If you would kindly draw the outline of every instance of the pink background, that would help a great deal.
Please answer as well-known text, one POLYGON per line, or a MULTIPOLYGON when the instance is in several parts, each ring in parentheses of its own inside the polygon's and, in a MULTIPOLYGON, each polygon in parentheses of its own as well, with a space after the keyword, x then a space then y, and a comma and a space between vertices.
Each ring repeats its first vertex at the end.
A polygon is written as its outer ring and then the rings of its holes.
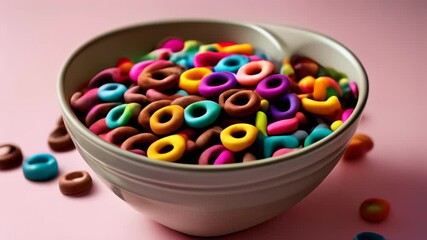
MULTIPOLYGON (((357 232, 372 231, 380 233, 389 239, 425 239, 427 216, 427 171, 425 119, 427 115, 424 95, 427 88, 425 58, 427 54, 427 1, 318 1, 249 1, 245 0, 208 2, 181 0, 177 1, 147 0, 129 1, 48 1, 0 0, 0 71, 2 75, 0 89, 0 143, 12 142, 20 145, 26 156, 48 151, 47 138, 60 114, 55 85, 61 66, 74 49, 92 37, 105 31, 130 24, 161 19, 198 18, 215 18, 300 26, 327 34, 351 48, 365 65, 370 81, 370 96, 359 130, 370 134, 375 141, 375 148, 368 156, 357 162, 340 162, 330 175, 317 189, 298 205, 269 222, 245 231, 223 237, 224 239, 352 239, 357 232), (368 197, 381 197, 391 201, 392 213, 384 223, 371 224, 359 219, 358 212, 359 204, 368 197)), ((79 169, 89 171, 94 179, 94 188, 90 195, 78 198, 65 197, 59 192, 57 179, 44 183, 33 183, 25 179, 20 168, 0 172, 0 239, 193 239, 155 223, 130 208, 106 188, 89 168, 76 151, 67 153, 56 154, 62 174, 79 169)))

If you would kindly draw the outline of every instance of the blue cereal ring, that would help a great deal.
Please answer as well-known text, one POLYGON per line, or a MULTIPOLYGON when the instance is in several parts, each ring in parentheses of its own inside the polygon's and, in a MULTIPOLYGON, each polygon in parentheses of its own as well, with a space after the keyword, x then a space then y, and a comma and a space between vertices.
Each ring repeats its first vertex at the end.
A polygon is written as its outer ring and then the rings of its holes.
POLYGON ((197 128, 197 129, 206 127, 216 121, 219 116, 221 111, 221 107, 215 102, 208 100, 198 101, 187 106, 184 111, 184 119, 186 124, 190 127, 197 128))
POLYGON ((114 129, 118 127, 127 125, 131 120, 137 118, 141 110, 141 106, 139 104, 135 103, 130 103, 128 104, 122 104, 118 106, 115 107, 109 111, 106 117, 106 124, 109 129, 114 129))
POLYGON ((379 234, 372 232, 361 232, 356 235, 353 240, 385 240, 387 239, 379 234))
POLYGON ((213 70, 216 72, 228 72, 237 73, 238 69, 242 66, 250 61, 251 60, 247 57, 243 55, 235 54, 236 55, 231 55, 222 59, 214 66, 213 70))
POLYGON ((54 156, 50 154, 46 153, 40 153, 42 154, 37 154, 30 157, 23 162, 22 168, 25 178, 32 181, 46 181, 52 179, 57 176, 58 172, 58 165, 56 160, 54 156))
POLYGON ((127 88, 125 85, 118 83, 109 83, 102 85, 98 90, 98 96, 102 101, 109 102, 114 102, 121 101, 123 98, 124 94, 127 90, 127 88))
POLYGON ((305 138, 304 143, 304 147, 306 147, 326 137, 332 133, 333 131, 328 128, 318 126, 305 138))
POLYGON ((281 148, 298 148, 300 144, 297 138, 291 135, 282 135, 280 136, 274 136, 266 137, 264 140, 264 157, 268 158, 272 156, 275 151, 281 148))

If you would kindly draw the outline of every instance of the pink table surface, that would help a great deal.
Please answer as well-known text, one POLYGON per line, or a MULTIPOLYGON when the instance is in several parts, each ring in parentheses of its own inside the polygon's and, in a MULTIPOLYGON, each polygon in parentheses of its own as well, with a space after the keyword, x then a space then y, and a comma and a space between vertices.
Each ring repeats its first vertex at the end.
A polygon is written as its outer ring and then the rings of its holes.
MULTIPOLYGON (((145 1, 10 1, 2 0, 0 4, 0 122, 0 143, 12 142, 20 145, 26 157, 39 152, 51 152, 47 145, 47 138, 60 114, 56 93, 56 82, 61 67, 73 50, 93 36, 105 31, 130 24, 163 19, 196 18, 226 19, 298 26, 321 32, 335 38, 353 50, 365 66, 370 80, 370 97, 358 131, 370 134, 375 141, 375 149, 362 160, 355 162, 341 161, 323 183, 309 196, 293 208, 268 222, 248 230, 226 236, 217 239, 351 239, 360 231, 372 231, 380 233, 389 239, 426 239, 427 205, 427 165, 425 120, 427 116, 425 94, 427 88, 425 59, 427 55, 427 1, 421 1, 308 1, 216 1, 212 3, 205 1, 145 1), (363 200, 370 197, 380 197, 390 200, 392 208, 391 216, 384 222, 379 224, 366 223, 358 217, 358 207, 363 200)), ((25 179, 20 168, 8 171, 0 171, 0 239, 194 239, 161 226, 131 209, 104 186, 76 151, 57 154, 61 174, 79 169, 89 171, 94 179, 94 188, 90 195, 78 198, 65 197, 59 192, 57 179, 44 183, 34 183, 25 179)))

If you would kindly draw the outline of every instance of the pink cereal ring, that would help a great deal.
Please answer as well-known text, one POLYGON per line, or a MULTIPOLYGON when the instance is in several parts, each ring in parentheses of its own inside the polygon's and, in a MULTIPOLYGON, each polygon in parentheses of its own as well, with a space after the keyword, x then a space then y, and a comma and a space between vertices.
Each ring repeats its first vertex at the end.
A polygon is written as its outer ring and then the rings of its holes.
POLYGON ((164 39, 159 45, 158 48, 164 48, 168 49, 173 52, 177 52, 181 51, 184 47, 184 41, 179 38, 166 38, 168 39, 164 39))
POLYGON ((341 120, 343 121, 341 122, 345 122, 351 115, 354 110, 353 108, 349 108, 349 109, 344 110, 342 114, 341 120))
POLYGON ((275 157, 286 154, 295 150, 291 148, 282 148, 280 149, 279 149, 273 153, 272 157, 275 157))
POLYGON ((234 162, 234 157, 233 153, 226 149, 223 145, 219 144, 210 147, 203 151, 198 160, 199 165, 205 165, 214 164, 214 165, 234 162))
POLYGON ((156 61, 157 60, 148 60, 140 62, 132 66, 131 70, 130 68, 129 76, 132 81, 137 82, 138 80, 138 78, 141 73, 147 66, 156 61))
POLYGON ((70 103, 73 109, 79 112, 86 113, 96 105, 101 102, 101 101, 98 96, 98 88, 93 88, 88 90, 88 91, 84 93, 78 92, 74 93, 71 98, 70 103))
POLYGON ((100 119, 91 125, 90 124, 89 130, 93 133, 97 135, 99 135, 107 132, 111 130, 112 129, 109 129, 106 123, 106 118, 102 118, 100 119))
POLYGON ((202 52, 204 53, 199 53, 195 55, 194 60, 194 66, 197 67, 213 67, 217 65, 220 60, 226 57, 232 55, 228 53, 214 52, 202 52))
POLYGON ((179 98, 183 97, 183 95, 177 94, 176 93, 174 94, 169 95, 161 91, 159 91, 155 89, 148 89, 146 92, 146 96, 148 100, 148 101, 152 102, 160 100, 168 100, 172 101, 179 98))
POLYGON ((107 83, 123 83, 127 77, 123 76, 122 76, 120 68, 116 67, 114 68, 110 68, 103 70, 95 75, 90 81, 89 80, 88 87, 89 89, 93 88, 97 88, 107 83))
POLYGON ((282 135, 296 131, 298 128, 299 122, 297 117, 292 117, 294 118, 280 120, 278 121, 273 122, 267 126, 267 133, 269 136, 274 135, 282 135))
POLYGON ((121 104, 120 102, 111 102, 109 103, 104 103, 98 104, 91 108, 89 112, 87 114, 85 118, 85 122, 86 126, 90 126, 98 120, 102 118, 105 118, 109 111, 113 108, 121 104))
POLYGON ((245 86, 255 86, 262 80, 266 77, 274 72, 275 68, 274 64, 272 62, 264 60, 260 60, 262 61, 258 61, 250 62, 240 67, 238 71, 237 70, 236 78, 240 85, 245 86))

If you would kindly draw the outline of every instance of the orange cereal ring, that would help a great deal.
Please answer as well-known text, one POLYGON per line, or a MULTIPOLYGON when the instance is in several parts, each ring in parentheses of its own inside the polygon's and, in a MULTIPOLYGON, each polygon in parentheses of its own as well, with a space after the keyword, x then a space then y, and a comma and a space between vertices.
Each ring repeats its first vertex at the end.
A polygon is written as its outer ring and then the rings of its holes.
POLYGON ((170 105, 159 109, 150 117, 149 121, 151 130, 156 134, 161 135, 165 135, 174 132, 180 128, 184 122, 184 110, 181 106, 175 105, 170 105))

